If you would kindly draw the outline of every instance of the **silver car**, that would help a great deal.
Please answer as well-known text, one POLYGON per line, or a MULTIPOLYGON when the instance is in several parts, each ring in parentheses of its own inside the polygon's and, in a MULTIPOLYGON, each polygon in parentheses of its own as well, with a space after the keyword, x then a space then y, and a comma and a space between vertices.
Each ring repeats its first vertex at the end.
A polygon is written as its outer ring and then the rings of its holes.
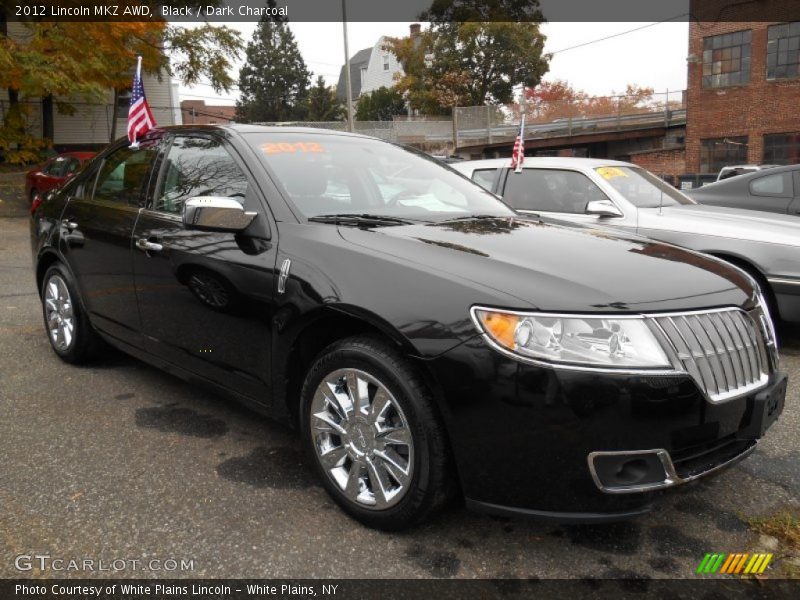
POLYGON ((587 225, 619 229, 707 253, 727 261, 745 270, 761 284, 782 319, 800 323, 800 219, 781 217, 765 212, 701 205, 647 171, 630 163, 609 160, 553 157, 543 158, 525 158, 523 171, 517 173, 509 167, 510 159, 468 161, 450 165, 484 187, 497 194, 518 211, 587 225))

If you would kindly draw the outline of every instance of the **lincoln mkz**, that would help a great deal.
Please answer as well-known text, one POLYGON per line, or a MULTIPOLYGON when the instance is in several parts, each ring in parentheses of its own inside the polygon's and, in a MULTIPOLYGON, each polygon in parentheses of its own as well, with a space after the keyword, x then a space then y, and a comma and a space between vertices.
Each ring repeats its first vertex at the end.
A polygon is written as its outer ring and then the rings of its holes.
POLYGON ((54 352, 70 364, 88 361, 106 343, 189 380, 205 383, 299 429, 323 486, 346 512, 368 526, 396 530, 419 522, 452 498, 464 497, 469 508, 500 514, 532 515, 563 521, 610 521, 644 513, 665 490, 713 473, 747 456, 782 411, 786 389, 768 309, 751 276, 712 257, 625 233, 545 222, 519 213, 448 166, 410 150, 366 137, 315 130, 234 125, 156 129, 132 148, 126 141, 111 145, 61 189, 48 195, 30 221, 34 264, 47 333, 54 352))

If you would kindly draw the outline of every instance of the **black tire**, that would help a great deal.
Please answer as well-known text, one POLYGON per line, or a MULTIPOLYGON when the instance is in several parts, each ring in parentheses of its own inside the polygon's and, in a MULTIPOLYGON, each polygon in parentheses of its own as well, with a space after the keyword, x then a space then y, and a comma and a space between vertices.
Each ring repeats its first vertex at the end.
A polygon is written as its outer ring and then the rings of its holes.
POLYGON ((48 268, 42 280, 42 306, 45 329, 52 348, 59 357, 66 362, 74 364, 81 364, 87 362, 96 357, 103 343, 91 325, 84 309, 75 282, 68 269, 58 262, 48 268), (50 282, 56 283, 56 277, 63 281, 69 294, 72 311, 73 332, 70 342, 62 347, 57 344, 50 332, 50 328, 48 324, 48 306, 45 300, 50 282))
POLYGON ((397 351, 381 340, 368 336, 356 336, 339 341, 326 348, 312 364, 306 376, 301 395, 300 425, 305 445, 324 487, 345 512, 366 526, 389 531, 405 529, 425 519, 445 504, 455 489, 454 476, 449 449, 444 429, 434 407, 434 401, 425 383, 410 363, 397 351), (391 394, 405 416, 413 441, 413 468, 410 481, 404 494, 397 504, 381 510, 365 508, 348 498, 327 473, 321 464, 312 435, 310 411, 315 392, 325 377, 340 369, 358 369, 379 380, 391 394))

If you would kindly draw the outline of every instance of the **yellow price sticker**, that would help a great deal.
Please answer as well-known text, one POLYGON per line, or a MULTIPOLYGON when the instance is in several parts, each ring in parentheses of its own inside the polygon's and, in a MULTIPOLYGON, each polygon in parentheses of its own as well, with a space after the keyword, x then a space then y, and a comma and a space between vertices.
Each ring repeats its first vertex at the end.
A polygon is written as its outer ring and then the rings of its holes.
POLYGON ((628 177, 628 175, 618 167, 600 167, 595 169, 599 175, 605 179, 608 180, 618 177, 628 177))

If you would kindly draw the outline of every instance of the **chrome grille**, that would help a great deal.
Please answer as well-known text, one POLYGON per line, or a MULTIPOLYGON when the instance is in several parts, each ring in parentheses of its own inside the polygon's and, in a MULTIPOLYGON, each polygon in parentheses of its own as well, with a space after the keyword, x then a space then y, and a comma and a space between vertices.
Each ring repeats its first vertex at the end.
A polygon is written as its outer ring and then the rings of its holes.
POLYGON ((764 340, 765 333, 761 331, 752 317, 741 309, 726 309, 697 313, 673 314, 651 317, 666 337, 678 362, 675 366, 687 372, 706 393, 712 401, 720 401, 749 392, 763 385, 768 380, 769 363, 764 340))

